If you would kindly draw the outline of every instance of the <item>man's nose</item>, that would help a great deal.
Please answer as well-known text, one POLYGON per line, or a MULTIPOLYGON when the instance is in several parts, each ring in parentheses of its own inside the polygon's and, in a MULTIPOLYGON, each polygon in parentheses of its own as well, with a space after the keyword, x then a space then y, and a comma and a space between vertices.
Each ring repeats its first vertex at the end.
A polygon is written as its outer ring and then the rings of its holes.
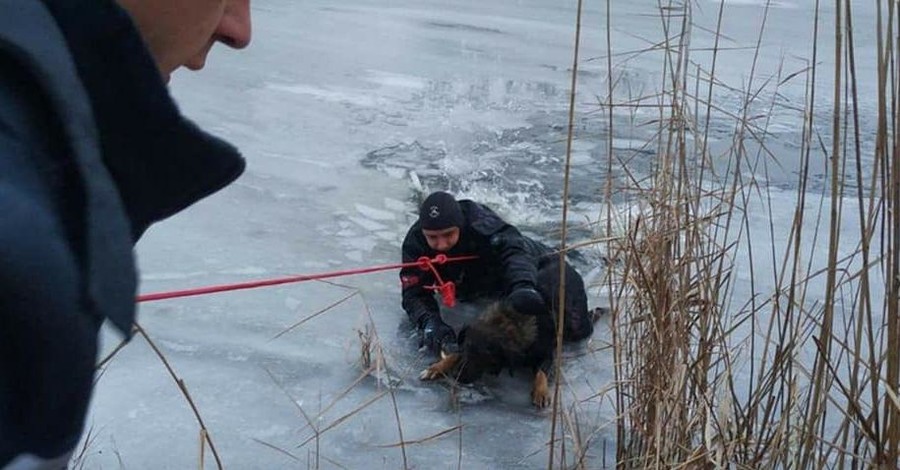
POLYGON ((252 33, 252 26, 250 8, 250 0, 229 0, 227 5, 221 22, 216 32, 216 39, 232 48, 239 49, 244 48, 250 44, 252 33))

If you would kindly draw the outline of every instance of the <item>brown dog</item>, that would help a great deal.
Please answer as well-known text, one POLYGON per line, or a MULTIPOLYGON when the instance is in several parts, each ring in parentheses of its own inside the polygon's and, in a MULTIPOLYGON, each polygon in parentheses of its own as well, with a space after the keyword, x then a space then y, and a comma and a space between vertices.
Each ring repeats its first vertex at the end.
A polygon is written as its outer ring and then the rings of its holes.
MULTIPOLYGON (((555 255, 539 259, 536 287, 548 308, 545 314, 535 316, 521 314, 502 301, 493 304, 469 326, 463 328, 458 335, 459 353, 443 354, 441 359, 420 373, 420 379, 431 380, 444 376, 452 377, 463 383, 472 383, 486 373, 498 374, 503 369, 530 367, 534 377, 531 393, 532 401, 539 409, 548 406, 550 402, 549 380, 556 343, 555 320, 559 311, 557 297, 559 286, 559 257, 555 255)), ((577 341, 590 337, 593 332, 594 323, 606 309, 588 310, 586 293, 583 279, 573 267, 566 263, 564 335, 564 341, 577 341)))
POLYGON ((444 376, 455 378, 462 383, 472 383, 486 373, 497 375, 504 369, 529 367, 533 374, 531 396, 533 404, 540 409, 550 405, 549 373, 552 365, 555 341, 552 319, 550 315, 540 317, 521 315, 502 302, 496 302, 471 324, 461 331, 459 337, 460 353, 443 354, 441 359, 424 370, 419 377, 424 380, 431 380, 444 376))

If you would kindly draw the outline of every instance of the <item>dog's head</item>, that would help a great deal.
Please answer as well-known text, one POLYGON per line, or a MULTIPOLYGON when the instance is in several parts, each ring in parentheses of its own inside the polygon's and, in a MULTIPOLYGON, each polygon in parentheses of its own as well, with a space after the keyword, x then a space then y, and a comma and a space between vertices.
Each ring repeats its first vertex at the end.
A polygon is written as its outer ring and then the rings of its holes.
POLYGON ((537 325, 534 317, 522 315, 516 312, 503 302, 497 302, 460 333, 459 339, 461 359, 457 377, 458 382, 472 383, 486 373, 497 375, 504 368, 511 367, 535 341, 537 336, 537 325))

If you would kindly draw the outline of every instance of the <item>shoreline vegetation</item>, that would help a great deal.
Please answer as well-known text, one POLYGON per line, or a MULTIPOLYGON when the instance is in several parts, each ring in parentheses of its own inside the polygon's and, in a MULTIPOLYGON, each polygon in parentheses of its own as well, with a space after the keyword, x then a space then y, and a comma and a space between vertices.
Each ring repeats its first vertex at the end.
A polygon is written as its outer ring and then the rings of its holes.
MULTIPOLYGON (((616 409, 616 467, 626 468, 898 468, 900 447, 900 402, 897 396, 900 363, 897 291, 900 277, 900 219, 893 210, 900 202, 900 151, 897 147, 896 3, 877 1, 877 76, 858 76, 855 58, 853 4, 844 0, 833 1, 833 17, 825 17, 817 0, 809 66, 764 77, 755 69, 767 22, 762 23, 753 61, 747 64, 741 112, 732 114, 735 135, 727 155, 711 155, 709 145, 710 115, 726 113, 715 104, 717 58, 721 56, 722 16, 728 2, 714 2, 719 14, 711 62, 702 66, 692 60, 693 2, 660 2, 659 13, 665 39, 660 45, 662 86, 654 96, 636 96, 624 103, 614 101, 612 84, 601 106, 612 125, 612 108, 658 99, 656 166, 649 181, 606 181, 607 192, 629 190, 636 195, 628 213, 609 204, 603 216, 607 255, 612 261, 605 283, 611 299, 612 352, 616 365, 613 397, 616 409), (772 207, 771 188, 747 175, 765 174, 780 158, 766 151, 769 117, 779 105, 779 87, 797 80, 805 81, 806 99, 797 117, 803 133, 801 148, 791 158, 800 161, 795 202, 791 227, 777 227, 772 207), (874 156, 862 153, 858 82, 877 81, 877 130, 874 156), (811 161, 824 160, 829 183, 825 195, 808 191, 811 161), (817 89, 817 75, 831 74, 833 89, 817 89), (824 54, 833 54, 832 67, 820 66, 824 54)), ((610 60, 607 72, 613 83, 617 72, 610 60)), ((607 1, 607 18, 615 5, 607 1)))

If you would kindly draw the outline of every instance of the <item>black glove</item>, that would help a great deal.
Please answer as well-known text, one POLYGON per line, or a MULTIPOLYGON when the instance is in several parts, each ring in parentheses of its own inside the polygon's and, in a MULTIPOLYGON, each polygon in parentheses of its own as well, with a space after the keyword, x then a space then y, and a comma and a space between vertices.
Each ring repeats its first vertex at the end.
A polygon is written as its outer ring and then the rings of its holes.
POLYGON ((448 353, 457 352, 456 337, 453 329, 448 325, 442 321, 438 315, 428 315, 421 324, 419 329, 420 333, 420 347, 425 346, 430 351, 436 355, 440 355, 441 350, 448 353))
POLYGON ((531 287, 520 287, 510 293, 506 299, 507 304, 514 310, 521 314, 535 316, 547 315, 548 311, 547 307, 540 293, 531 287))

